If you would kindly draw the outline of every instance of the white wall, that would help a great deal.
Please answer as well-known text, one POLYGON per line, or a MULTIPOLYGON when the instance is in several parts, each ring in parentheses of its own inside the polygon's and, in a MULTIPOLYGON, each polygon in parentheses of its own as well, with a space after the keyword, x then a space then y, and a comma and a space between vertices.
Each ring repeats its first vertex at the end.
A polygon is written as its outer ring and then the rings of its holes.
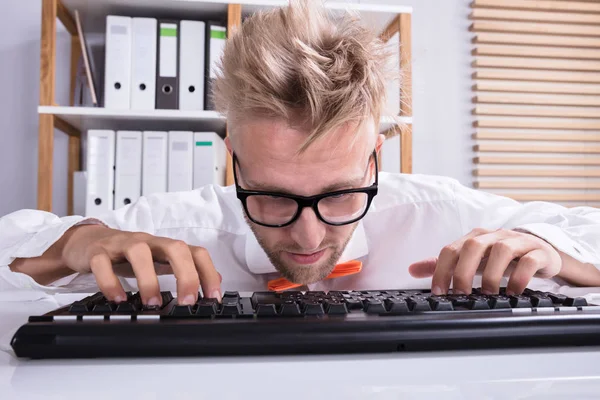
MULTIPOLYGON (((358 0, 363 3, 398 4, 413 6, 413 111, 414 115, 413 148, 413 172, 418 173, 446 175, 456 178, 464 184, 471 186, 471 147, 470 84, 470 35, 468 31, 469 0, 358 0)), ((0 27, 0 129, 0 216, 19 209, 37 207, 37 158, 38 122, 36 108, 39 102, 39 49, 41 1, 18 2, 13 0, 3 6, 3 22, 0 27)), ((53 213, 66 215, 67 137, 60 132, 55 132, 55 147, 53 213)), ((62 28, 58 37, 56 99, 58 104, 68 104, 70 40, 62 28)))
POLYGON ((472 187, 472 148, 471 85, 471 66, 469 20, 470 6, 471 0, 360 0, 360 3, 371 3, 395 5, 399 4, 413 7, 412 24, 413 124, 413 173, 444 175, 454 177, 465 185, 472 187))
MULTIPOLYGON (((40 28, 41 14, 41 1, 13 2, 3 3, 3 22, 0 27, 0 125, 0 216, 19 209, 28 208, 37 208, 38 132, 38 122, 37 107, 39 103, 40 28)), ((66 197, 67 185, 67 161, 68 139, 63 133, 55 130, 53 175, 54 177, 53 212, 64 216, 67 211, 66 197)), ((57 55, 56 64, 58 69, 55 101, 59 104, 68 104, 69 96, 69 75, 70 37, 59 22, 57 22, 59 32, 57 36, 57 55)))

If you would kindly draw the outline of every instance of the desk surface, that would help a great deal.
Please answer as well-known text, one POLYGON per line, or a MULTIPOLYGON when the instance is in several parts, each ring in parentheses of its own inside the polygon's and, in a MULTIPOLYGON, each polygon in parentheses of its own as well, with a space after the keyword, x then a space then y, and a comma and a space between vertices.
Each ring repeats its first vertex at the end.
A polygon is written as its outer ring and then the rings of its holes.
POLYGON ((54 297, 16 301, 0 301, 0 397, 4 400, 20 398, 31 399, 115 399, 126 398, 145 399, 250 399, 284 397, 288 399, 423 399, 430 398, 461 399, 598 399, 600 391, 600 347, 595 348, 477 351, 461 351, 335 356, 248 357, 74 360, 21 360, 14 357, 9 344, 12 334, 32 314, 41 314, 75 299, 64 295, 60 300, 54 297))

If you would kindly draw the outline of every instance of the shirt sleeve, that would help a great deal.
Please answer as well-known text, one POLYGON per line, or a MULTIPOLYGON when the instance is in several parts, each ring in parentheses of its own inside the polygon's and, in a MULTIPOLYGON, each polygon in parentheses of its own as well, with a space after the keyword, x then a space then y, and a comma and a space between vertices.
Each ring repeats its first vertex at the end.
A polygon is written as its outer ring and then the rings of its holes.
POLYGON ((494 230, 502 228, 516 230, 533 234, 545 240, 558 250, 583 263, 588 263, 600 268, 600 209, 582 206, 569 208, 553 203, 539 201, 522 203, 503 196, 465 187, 456 182, 455 187, 455 200, 464 234, 476 228, 481 228, 494 230))
POLYGON ((152 234, 154 230, 152 215, 146 198, 141 197, 138 201, 129 205, 96 218, 87 218, 80 216, 59 217, 51 213, 38 210, 25 209, 17 211, 0 218, 0 292, 23 290, 41 291, 49 293, 74 289, 83 290, 89 287, 97 287, 94 279, 87 274, 76 273, 47 285, 41 285, 28 275, 12 271, 9 266, 16 258, 29 258, 41 256, 50 247, 71 227, 81 224, 101 224, 116 229, 135 231, 142 231, 152 234))

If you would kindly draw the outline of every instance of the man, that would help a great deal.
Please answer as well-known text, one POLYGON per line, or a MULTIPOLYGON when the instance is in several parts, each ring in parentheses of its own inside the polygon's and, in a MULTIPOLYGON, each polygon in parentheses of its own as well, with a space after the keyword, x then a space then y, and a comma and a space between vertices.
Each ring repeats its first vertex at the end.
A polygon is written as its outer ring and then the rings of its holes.
POLYGON ((384 103, 386 59, 383 46, 376 37, 351 18, 335 21, 320 7, 293 2, 291 6, 251 17, 228 41, 222 61, 222 72, 215 83, 215 100, 219 110, 227 116, 230 135, 225 143, 233 157, 236 185, 229 187, 208 186, 189 192, 154 194, 98 219, 59 217, 42 211, 22 210, 0 219, 0 291, 29 288, 51 292, 72 289, 101 290, 110 300, 123 301, 126 290, 139 290, 144 304, 160 304, 159 290, 175 290, 180 304, 195 303, 200 288, 205 296, 220 298, 223 290, 257 291, 301 285, 302 289, 323 290, 405 288, 430 286, 434 293, 468 292, 479 283, 485 293, 498 293, 500 285, 506 284, 508 293, 519 293, 537 280, 552 279, 573 285, 600 286, 600 211, 592 208, 568 208, 546 203, 521 204, 506 198, 469 189, 446 177, 377 173, 377 161, 384 138, 377 130, 384 103), (361 263, 357 269, 329 276, 337 264, 355 260, 361 263))

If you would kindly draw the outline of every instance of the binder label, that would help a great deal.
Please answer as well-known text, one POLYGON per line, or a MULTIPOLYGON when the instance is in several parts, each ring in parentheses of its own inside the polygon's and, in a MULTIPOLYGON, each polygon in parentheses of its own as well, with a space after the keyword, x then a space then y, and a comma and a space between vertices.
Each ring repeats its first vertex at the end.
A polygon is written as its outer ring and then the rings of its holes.
POLYGON ((160 27, 160 58, 159 69, 160 67, 159 75, 162 77, 176 77, 177 73, 177 25, 175 24, 163 23, 160 27))

